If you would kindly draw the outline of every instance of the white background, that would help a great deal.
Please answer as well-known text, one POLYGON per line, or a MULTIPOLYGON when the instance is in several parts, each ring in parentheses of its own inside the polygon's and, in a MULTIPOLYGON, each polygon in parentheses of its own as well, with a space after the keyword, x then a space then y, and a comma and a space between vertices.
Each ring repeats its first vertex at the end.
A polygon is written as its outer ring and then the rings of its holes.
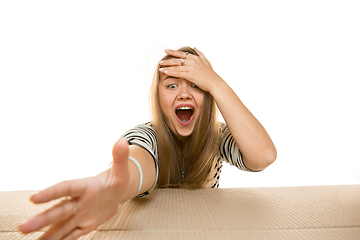
POLYGON ((148 94, 154 69, 165 48, 176 49, 183 46, 197 47, 207 56, 216 72, 231 86, 245 104, 264 126, 272 138, 278 150, 278 157, 275 163, 261 173, 247 173, 226 165, 222 172, 220 187, 250 187, 349 184, 360 184, 359 93, 360 67, 360 0, 313 0, 291 1, 286 0, 216 1, 183 1, 0 1, 0 191, 15 190, 41 189, 63 180, 94 175, 107 168, 112 159, 111 153, 113 145, 124 132, 136 125, 150 120, 148 94))

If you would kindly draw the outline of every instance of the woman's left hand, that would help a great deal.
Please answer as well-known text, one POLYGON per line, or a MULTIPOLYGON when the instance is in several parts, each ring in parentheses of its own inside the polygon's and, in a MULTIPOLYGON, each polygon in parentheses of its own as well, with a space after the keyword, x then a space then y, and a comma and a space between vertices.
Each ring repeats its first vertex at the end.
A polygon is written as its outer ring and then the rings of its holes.
POLYGON ((217 75, 212 68, 210 63, 202 53, 198 49, 194 48, 199 56, 180 51, 166 49, 165 52, 169 55, 174 57, 167 60, 160 61, 159 63, 161 66, 160 71, 167 75, 171 76, 185 79, 191 82, 196 85, 204 91, 211 93, 212 89, 215 89, 217 85, 223 81, 220 76, 217 75), (180 59, 184 59, 184 64, 181 63, 180 59))

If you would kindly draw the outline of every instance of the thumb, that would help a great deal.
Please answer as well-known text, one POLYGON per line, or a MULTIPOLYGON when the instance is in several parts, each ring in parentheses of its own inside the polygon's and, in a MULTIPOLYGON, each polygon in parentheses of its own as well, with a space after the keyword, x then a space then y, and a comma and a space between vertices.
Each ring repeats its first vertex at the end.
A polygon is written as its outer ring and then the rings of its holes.
POLYGON ((113 163, 112 170, 113 174, 117 177, 127 177, 126 172, 128 176, 129 172, 128 166, 129 150, 129 145, 126 139, 121 138, 114 144, 112 155, 113 153, 113 163))

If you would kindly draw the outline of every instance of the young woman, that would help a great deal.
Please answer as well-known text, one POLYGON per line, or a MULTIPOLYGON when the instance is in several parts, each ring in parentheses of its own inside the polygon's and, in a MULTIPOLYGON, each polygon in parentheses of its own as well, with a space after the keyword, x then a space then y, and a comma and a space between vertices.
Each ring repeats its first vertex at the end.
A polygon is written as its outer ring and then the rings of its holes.
POLYGON ((109 169, 93 177, 62 182, 40 192, 30 198, 35 203, 42 203, 65 197, 59 204, 36 216, 19 226, 20 231, 27 233, 38 230, 46 226, 51 227, 41 236, 48 239, 75 239, 95 229, 115 214, 119 204, 132 198, 147 195, 154 188, 163 188, 167 187, 192 189, 217 187, 223 160, 245 171, 261 171, 275 161, 277 153, 274 144, 265 130, 221 77, 214 72, 209 62, 201 52, 195 48, 186 47, 176 50, 164 50, 167 54, 159 63, 154 76, 151 93, 152 121, 135 127, 123 135, 113 148, 113 164, 109 169), (218 123, 216 116, 218 107, 226 123, 218 123))

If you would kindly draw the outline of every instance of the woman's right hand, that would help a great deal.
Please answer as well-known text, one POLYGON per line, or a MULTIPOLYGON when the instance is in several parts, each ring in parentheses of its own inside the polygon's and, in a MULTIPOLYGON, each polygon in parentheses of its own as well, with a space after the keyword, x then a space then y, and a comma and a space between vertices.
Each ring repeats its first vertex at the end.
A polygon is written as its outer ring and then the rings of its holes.
POLYGON ((31 197, 31 201, 37 204, 47 202, 64 197, 72 197, 66 198, 54 206, 35 216, 19 226, 19 230, 24 233, 28 233, 39 230, 47 226, 51 226, 39 239, 76 239, 82 235, 89 233, 117 213, 119 204, 126 199, 125 197, 128 192, 130 184, 130 173, 128 164, 129 150, 129 145, 125 139, 121 139, 114 145, 113 152, 113 163, 111 168, 93 177, 72 180, 59 183, 36 194, 31 197))

